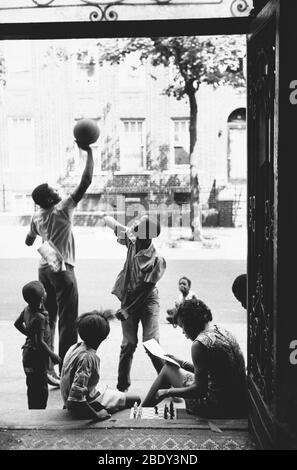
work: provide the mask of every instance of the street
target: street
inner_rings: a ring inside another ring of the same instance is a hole
[[[166,352],[170,352],[186,360],[190,359],[191,342],[185,338],[179,328],[174,328],[166,322],[166,309],[172,307],[178,295],[177,283],[180,276],[185,275],[192,280],[192,288],[212,311],[215,323],[220,323],[236,335],[246,357],[246,313],[241,306],[234,298],[231,290],[232,282],[237,275],[245,272],[244,241],[238,231],[224,232],[220,231],[220,248],[212,249],[203,249],[194,243],[186,242],[182,246],[170,249],[160,240],[161,251],[167,262],[166,272],[158,286],[161,306],[160,319],[160,343]],[[25,339],[13,326],[14,321],[25,305],[21,293],[22,286],[29,281],[37,278],[38,257],[34,248],[23,247],[25,228],[13,227],[12,230],[1,230],[0,268],[0,370],[1,374],[0,407],[5,408],[23,409],[27,407],[25,379],[21,359],[21,347]],[[79,248],[76,270],[80,299],[79,313],[102,307],[116,309],[120,303],[110,292],[115,279],[124,262],[125,249],[117,244],[110,232],[90,232],[86,230],[77,230],[76,241]],[[101,379],[113,388],[116,384],[117,366],[121,340],[121,325],[116,319],[112,324],[110,336],[99,348],[98,353],[101,359]],[[155,372],[141,344],[141,333],[132,368],[132,389],[144,396],[155,376]],[[61,408],[61,399],[59,390],[50,389],[48,408]],[[13,243],[8,242],[13,238]]]

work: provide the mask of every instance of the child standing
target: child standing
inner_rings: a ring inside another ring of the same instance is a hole
[[[167,310],[167,315],[166,320],[170,323],[174,325],[175,324],[174,320],[174,316],[176,312],[176,311],[180,304],[187,300],[193,300],[198,299],[198,298],[195,292],[191,290],[191,280],[185,276],[184,276],[179,279],[178,284],[179,292],[179,297],[177,301],[175,303],[175,308]]]
[[[23,350],[23,365],[26,377],[28,404],[28,409],[45,409],[47,404],[48,394],[47,373],[49,358],[56,364],[60,363],[60,358],[49,348],[50,340],[50,331],[48,314],[44,307],[44,302],[46,299],[46,293],[42,284],[38,281],[31,281],[24,286],[22,290],[22,295],[27,305],[13,325],[28,338],[22,348]]]
[[[112,293],[117,296],[121,303],[121,307],[117,315],[120,320],[123,334],[118,368],[117,390],[127,391],[131,383],[130,374],[133,358],[138,342],[138,331],[139,323],[142,323],[142,330],[143,342],[153,339],[159,342],[159,317],[160,307],[159,294],[156,286],[166,270],[166,261],[157,251],[153,243],[153,239],[159,237],[161,230],[160,223],[152,217],[144,215],[129,227],[120,224],[112,217],[102,212],[100,216],[104,221],[106,226],[113,230],[119,243],[127,248],[126,261],[116,280]],[[160,363],[154,356],[149,353],[148,354],[158,374],[160,371]]]
[[[110,311],[102,312],[95,311],[83,314],[78,318],[77,323],[78,332],[80,337],[83,341],[71,346],[65,356],[61,373],[60,388],[65,407],[72,413],[75,418],[82,419],[92,419],[96,421],[105,419],[110,417],[110,413],[117,411],[124,408],[130,408],[136,402],[140,403],[139,396],[110,389],[107,386],[99,385],[100,373],[100,360],[96,353],[99,346],[107,337],[110,331],[109,319],[113,316]]]

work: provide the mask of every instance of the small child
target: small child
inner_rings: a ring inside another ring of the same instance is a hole
[[[47,404],[48,394],[47,373],[49,358],[56,364],[60,363],[60,359],[50,348],[50,331],[48,314],[44,307],[44,302],[46,299],[46,292],[43,285],[38,281],[31,281],[24,286],[22,290],[22,294],[25,301],[28,305],[22,312],[13,325],[28,338],[22,348],[23,350],[23,365],[26,376],[28,407],[30,409],[45,409]]]
[[[174,317],[176,310],[179,306],[180,304],[186,300],[198,299],[197,295],[191,289],[191,280],[184,276],[179,279],[178,285],[180,293],[179,296],[178,301],[175,302],[175,308],[167,310],[167,315],[166,320],[170,323],[174,325]]]
[[[69,410],[75,418],[82,419],[92,419],[97,421],[109,418],[111,413],[126,408],[130,408],[135,402],[140,403],[140,397],[136,395],[126,393],[111,389],[106,386],[99,385],[100,373],[100,360],[96,353],[99,346],[107,337],[110,331],[109,319],[113,317],[111,311],[99,312],[95,310],[91,312],[82,314],[77,321],[77,325],[79,336],[83,341],[71,346],[65,356],[61,374],[60,388],[65,407]]]
[[[191,290],[191,280],[184,276],[179,279],[179,289],[180,293],[178,301],[176,302],[176,306],[177,308],[180,304],[186,300],[191,300],[195,299],[197,300],[198,298],[195,292]]]

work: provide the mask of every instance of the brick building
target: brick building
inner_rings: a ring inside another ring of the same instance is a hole
[[[60,184],[67,192],[78,182],[84,160],[73,141],[72,129],[76,121],[84,116],[97,120],[101,133],[99,140],[94,146],[95,172],[93,184],[79,207],[84,211],[93,211],[106,205],[120,205],[123,210],[130,204],[141,203],[146,208],[153,202],[174,203],[181,204],[189,201],[189,137],[188,132],[189,108],[186,101],[178,101],[162,94],[162,90],[170,80],[172,71],[167,68],[152,68],[148,65],[139,67],[137,57],[131,56],[121,65],[111,66],[107,64],[99,66],[96,60],[95,40],[70,40],[67,45],[67,60],[58,60],[53,51],[65,47],[65,42],[36,41],[6,42],[2,45],[6,63],[6,84],[1,94],[0,130],[2,137],[0,144],[0,210],[27,213],[33,210],[30,194],[35,185],[46,181],[54,185]],[[214,223],[228,225],[245,224],[246,178],[246,94],[226,86],[215,89],[210,86],[203,85],[198,92],[198,144],[197,153],[201,190],[201,202],[204,209],[219,209],[219,217]],[[77,59],[76,50],[86,48],[93,53],[95,63],[87,64]]]

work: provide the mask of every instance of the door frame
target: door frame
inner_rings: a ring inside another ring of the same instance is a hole
[[[25,39],[69,39],[88,38],[111,37],[147,37],[152,36],[152,30],[154,36],[161,36],[182,35],[196,35],[199,30],[199,36],[208,35],[223,35],[248,34],[253,18],[249,17],[211,18],[176,20],[158,20],[136,21],[120,21],[98,22],[94,21],[41,23],[18,23],[0,24],[0,40]]]
[[[198,19],[181,20],[139,21],[92,22],[88,21],[84,22],[29,23],[22,23],[0,24],[0,40],[5,40],[26,39],[30,40],[47,39],[70,39],[89,38],[112,37],[124,37],[151,36],[153,31],[153,36],[164,36],[164,31],[166,36],[175,35],[197,35],[197,31],[199,36],[208,35],[222,35],[249,34],[251,30],[256,31],[261,29],[267,20],[267,16],[272,13],[279,4],[279,0],[271,0],[258,15],[257,17]],[[264,442],[258,437],[258,441],[262,447],[272,446],[273,436],[273,431],[266,432],[267,428],[271,429],[272,423],[266,424],[262,418],[266,412],[260,414],[256,425],[265,436]],[[277,295],[278,281],[275,277],[274,282],[275,296]],[[256,402],[252,405],[254,410],[261,406]]]

